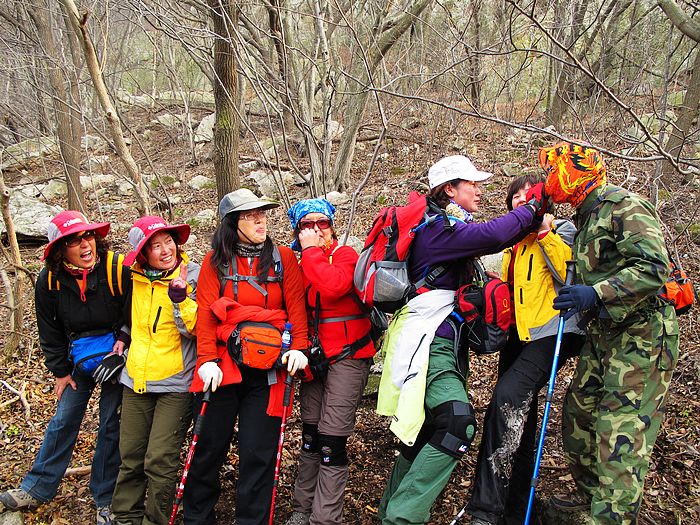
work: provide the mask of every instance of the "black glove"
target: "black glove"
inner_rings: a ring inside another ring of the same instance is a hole
[[[591,309],[597,305],[599,300],[596,292],[592,286],[580,285],[563,286],[559,292],[558,296],[554,300],[553,305],[555,309],[564,311],[562,314],[565,320],[571,317],[576,313]]]
[[[551,206],[549,198],[545,192],[544,183],[538,183],[529,189],[526,196],[526,204],[532,206],[536,217],[541,219]]]
[[[93,374],[93,378],[96,383],[102,383],[111,380],[124,366],[126,361],[125,356],[112,353],[106,356],[97,366]]]

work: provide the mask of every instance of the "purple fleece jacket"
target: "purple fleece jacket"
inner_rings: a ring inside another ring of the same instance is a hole
[[[522,206],[500,217],[484,223],[464,223],[457,220],[452,231],[445,229],[442,219],[435,221],[417,231],[409,259],[409,277],[413,283],[422,278],[426,272],[439,265],[445,265],[448,269],[432,283],[438,289],[457,289],[461,276],[465,271],[466,259],[499,252],[507,247],[512,246],[527,235],[535,225],[533,212],[529,206]],[[444,337],[452,338],[452,331],[444,322],[435,334]]]

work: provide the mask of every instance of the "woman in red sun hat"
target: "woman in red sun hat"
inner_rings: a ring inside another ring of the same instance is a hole
[[[127,234],[132,250],[126,257],[124,264],[131,267],[132,283],[130,326],[131,342],[120,380],[124,387],[121,417],[120,450],[122,459],[113,499],[113,511],[119,524],[167,524],[171,513],[180,461],[180,449],[190,422],[192,401],[189,389],[192,380],[196,357],[195,325],[197,320],[197,306],[195,295],[200,266],[190,261],[181,247],[190,236],[189,225],[169,225],[159,216],[146,216],[138,219]]]

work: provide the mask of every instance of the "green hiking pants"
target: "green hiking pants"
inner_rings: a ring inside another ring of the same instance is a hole
[[[120,436],[120,452],[122,458],[112,502],[112,509],[119,524],[140,525],[167,525],[170,517],[180,466],[180,450],[191,419],[192,395],[186,392],[137,394],[125,386],[123,393]]]
[[[425,433],[425,439],[418,439],[410,452],[404,451],[398,456],[391,473],[379,507],[379,515],[382,525],[404,525],[423,524],[428,521],[432,505],[448,482],[452,472],[459,460],[426,442],[430,439],[430,432]],[[439,337],[435,337],[430,347],[425,400],[426,418],[425,428],[430,426],[431,410],[446,402],[455,401],[468,402],[465,379],[459,371],[452,340]],[[415,459],[411,460],[409,456],[415,455]]]

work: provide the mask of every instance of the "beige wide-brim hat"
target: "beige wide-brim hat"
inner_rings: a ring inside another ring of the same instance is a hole
[[[221,219],[231,213],[259,209],[265,210],[275,208],[280,206],[279,202],[273,200],[266,197],[258,197],[250,190],[246,188],[241,188],[225,195],[220,202],[218,207],[218,211]]]

